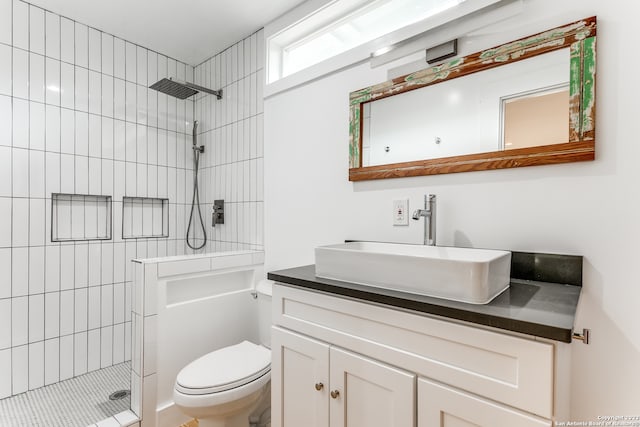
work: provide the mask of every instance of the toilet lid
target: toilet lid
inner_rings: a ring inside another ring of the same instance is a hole
[[[244,341],[238,344],[209,353],[190,363],[179,372],[176,381],[176,388],[183,393],[194,395],[209,394],[227,390],[247,384],[270,371],[271,353],[269,349],[252,343],[248,341]]]

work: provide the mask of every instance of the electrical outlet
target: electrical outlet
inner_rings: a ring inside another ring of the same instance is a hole
[[[409,203],[408,199],[393,200],[393,226],[409,226],[408,207],[408,203]]]

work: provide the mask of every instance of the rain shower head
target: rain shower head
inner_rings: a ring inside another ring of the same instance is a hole
[[[220,100],[222,97],[222,90],[215,91],[192,83],[177,81],[170,78],[163,78],[163,79],[148,87],[150,88],[166,94],[183,100],[196,94],[202,92],[214,95]]]

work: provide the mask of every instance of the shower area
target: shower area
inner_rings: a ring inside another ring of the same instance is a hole
[[[204,252],[262,248],[262,34],[254,34],[195,67],[19,0],[10,0],[11,28],[0,36],[0,426],[85,427],[112,417],[111,425],[130,425],[137,421],[129,400],[132,346],[132,259],[185,255]],[[224,224],[212,225],[214,202],[224,200]],[[169,86],[181,83],[184,94],[152,86],[161,82]]]

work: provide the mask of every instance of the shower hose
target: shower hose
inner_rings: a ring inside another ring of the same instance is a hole
[[[196,139],[196,131],[197,121],[194,125],[194,130],[193,134],[194,142],[193,146],[194,156],[194,188],[191,207],[189,220],[186,235],[186,242],[189,247],[194,250],[202,249],[207,244],[207,235],[202,215],[200,203],[199,199],[198,182],[199,161],[201,152],[199,147],[197,147],[195,137]],[[193,242],[190,242],[189,235],[194,218],[194,211],[197,207],[198,215],[203,234],[203,242],[199,245],[197,245],[196,237],[194,231]]]

